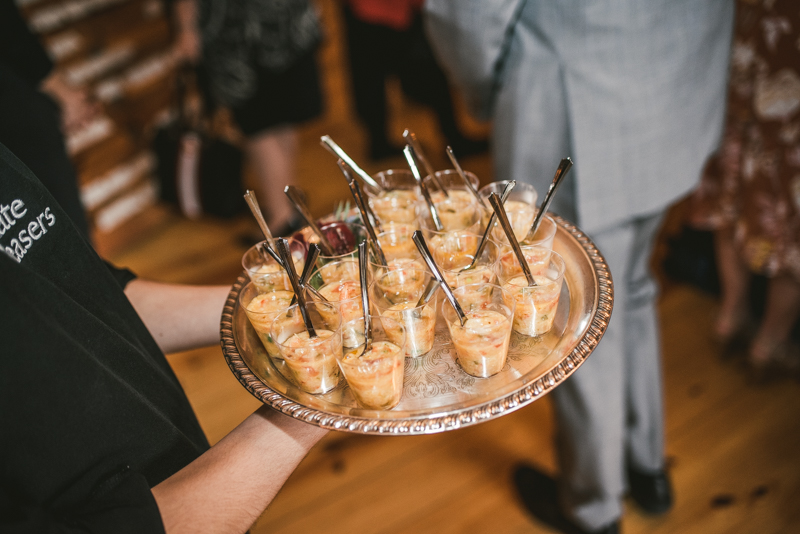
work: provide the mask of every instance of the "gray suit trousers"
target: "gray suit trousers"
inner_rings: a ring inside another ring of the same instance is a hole
[[[597,348],[576,373],[553,391],[558,422],[558,449],[561,472],[560,493],[562,507],[572,520],[590,530],[600,528],[621,517],[621,500],[625,491],[625,467],[627,462],[641,471],[652,472],[662,469],[664,456],[662,387],[660,365],[660,344],[656,305],[658,289],[649,265],[655,238],[664,213],[636,219],[591,236],[610,266],[614,287],[614,308],[608,328]]]

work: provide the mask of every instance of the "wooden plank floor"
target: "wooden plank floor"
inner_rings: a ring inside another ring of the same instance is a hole
[[[661,298],[666,408],[667,449],[677,500],[673,511],[659,518],[645,517],[629,505],[623,523],[625,533],[800,533],[800,384],[789,381],[763,386],[750,385],[738,365],[721,362],[709,334],[716,303],[712,298],[690,287],[670,285]],[[530,462],[551,473],[555,472],[554,424],[549,397],[498,420],[440,435],[413,437],[371,437],[331,433],[310,453],[251,532],[402,533],[527,533],[550,532],[527,516],[514,494],[509,475],[516,462]],[[239,260],[246,247],[241,236],[256,229],[250,220],[188,222],[168,213],[145,238],[110,258],[150,279],[192,283],[232,283],[241,269]],[[328,133],[360,160],[364,162],[364,135],[352,116],[339,38],[341,25],[332,1],[320,2],[329,38],[320,55],[328,100],[325,116],[302,129],[299,186],[312,192],[311,207],[317,215],[330,211],[337,200],[347,198],[347,188],[331,157],[318,144],[319,135]],[[259,405],[235,380],[216,346],[168,356],[211,442],[217,442]],[[413,128],[429,147],[438,168],[445,167],[442,142],[428,111],[401,100],[394,88],[392,124],[398,143],[403,126]],[[489,157],[467,159],[464,166],[491,182]],[[465,126],[477,134],[486,129],[464,118]],[[402,158],[382,162],[382,167],[403,166]]]

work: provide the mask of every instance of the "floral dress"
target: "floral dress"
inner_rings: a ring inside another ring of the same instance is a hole
[[[725,132],[720,150],[709,160],[699,187],[692,199],[692,220],[697,226],[709,229],[733,228],[735,242],[750,270],[764,275],[791,274],[800,281],[800,3],[796,0],[738,0],[732,53]]]

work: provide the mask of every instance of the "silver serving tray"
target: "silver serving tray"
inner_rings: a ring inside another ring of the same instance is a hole
[[[507,363],[501,372],[489,378],[475,378],[463,372],[455,360],[455,351],[440,313],[433,350],[421,358],[406,359],[403,397],[399,405],[388,411],[367,410],[357,406],[344,380],[333,390],[323,395],[313,395],[303,392],[292,383],[282,361],[270,359],[238,303],[239,292],[248,281],[246,274],[241,275],[230,291],[221,319],[221,343],[224,355],[233,373],[249,392],[264,403],[294,418],[329,429],[365,434],[396,435],[427,434],[453,430],[499,417],[527,405],[551,390],[573,373],[596,347],[606,329],[613,306],[613,285],[606,262],[592,242],[578,228],[557,216],[553,216],[558,225],[554,248],[566,261],[566,273],[553,330],[542,336],[533,338],[513,333]]]

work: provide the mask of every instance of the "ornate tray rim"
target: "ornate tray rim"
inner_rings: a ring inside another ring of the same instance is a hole
[[[583,249],[592,265],[597,289],[597,296],[590,324],[586,332],[565,357],[537,379],[512,392],[478,405],[444,413],[414,418],[405,418],[388,420],[330,413],[303,405],[273,390],[252,372],[243,359],[236,345],[233,326],[234,312],[239,291],[247,282],[247,276],[243,273],[232,286],[223,309],[221,319],[221,345],[223,354],[232,372],[243,386],[257,399],[277,410],[296,419],[328,429],[355,433],[379,435],[414,435],[438,433],[477,424],[512,412],[525,406],[550,391],[573,373],[593,351],[605,333],[613,307],[613,283],[610,272],[604,258],[590,238],[575,226],[557,215],[552,215],[559,227],[573,237]]]

